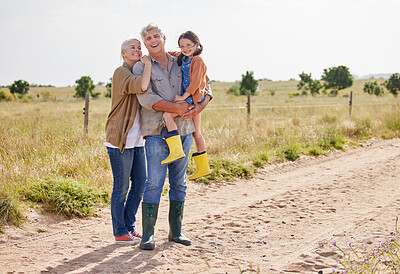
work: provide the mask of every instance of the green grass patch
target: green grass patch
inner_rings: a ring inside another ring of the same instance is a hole
[[[4,233],[3,229],[1,228],[6,224],[15,225],[19,225],[23,218],[21,213],[20,212],[12,199],[7,195],[3,193],[0,193],[0,233]]]
[[[319,156],[324,154],[322,149],[318,148],[312,148],[309,150],[309,154],[313,156]]]
[[[286,159],[290,161],[294,161],[298,159],[300,157],[299,154],[299,147],[296,145],[291,145],[287,147],[286,147],[283,152]]]
[[[31,184],[26,191],[25,198],[30,201],[37,202],[41,202],[47,205],[50,209],[50,211],[55,212],[68,218],[76,217],[95,216],[94,210],[94,206],[108,201],[107,193],[95,189],[83,183],[78,182],[73,179],[47,179],[43,180],[39,179]]]

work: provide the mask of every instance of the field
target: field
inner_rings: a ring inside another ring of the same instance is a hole
[[[357,145],[371,138],[388,139],[399,136],[400,120],[399,100],[391,95],[386,95],[382,97],[370,96],[361,92],[365,80],[356,80],[352,87],[342,91],[335,98],[325,95],[315,96],[295,96],[297,81],[261,81],[257,95],[251,97],[250,117],[246,113],[247,96],[235,96],[226,94],[226,90],[235,83],[212,82],[214,98],[202,115],[202,130],[213,170],[212,175],[200,181],[208,183],[231,180],[238,177],[251,178],[257,169],[265,165],[289,160],[293,161],[304,155],[318,156],[327,154],[331,151]],[[0,153],[0,168],[2,172],[0,188],[1,195],[10,199],[17,212],[22,213],[29,203],[27,197],[32,191],[31,187],[42,180],[71,181],[88,186],[100,191],[104,197],[111,196],[112,178],[108,157],[104,145],[104,126],[110,106],[110,99],[102,96],[97,99],[91,99],[89,110],[89,132],[87,138],[83,138],[83,113],[84,101],[73,97],[74,87],[56,88],[36,87],[30,89],[31,100],[20,100],[0,103]],[[353,91],[353,104],[350,117],[349,100],[350,91]],[[98,86],[95,90],[105,93],[105,87]],[[193,172],[192,164],[188,172]],[[19,222],[8,219],[13,223]]]
[[[269,168],[274,168],[281,164],[304,161],[304,159],[325,157],[339,151],[347,151],[372,142],[400,137],[400,107],[398,99],[388,94],[381,97],[365,95],[362,90],[365,80],[356,80],[352,87],[342,91],[335,98],[327,95],[311,96],[297,96],[296,81],[261,81],[256,95],[251,97],[250,117],[246,110],[247,96],[234,96],[226,94],[226,90],[235,83],[212,82],[214,98],[202,114],[202,128],[213,173],[199,181],[207,184],[190,184],[190,188],[203,188],[206,194],[218,185],[222,185],[219,191],[225,195],[229,188],[222,187],[228,182],[243,179],[259,178]],[[108,158],[104,145],[104,126],[110,106],[110,99],[102,97],[90,100],[88,137],[83,136],[83,113],[84,101],[73,97],[74,87],[57,88],[37,87],[29,91],[30,99],[20,99],[13,102],[0,102],[0,169],[2,173],[0,180],[0,230],[12,229],[13,225],[21,227],[30,226],[33,214],[37,220],[48,219],[34,214],[52,217],[50,223],[60,217],[65,218],[92,216],[108,216],[107,210],[112,187],[112,175]],[[353,102],[350,116],[349,95],[352,90]],[[247,183],[260,187],[264,184],[256,180]],[[105,93],[105,88],[99,85],[96,90]],[[250,208],[256,202],[253,198],[249,203]],[[236,214],[245,214],[238,207]],[[193,172],[194,168],[192,164],[187,172]],[[194,225],[196,218],[188,216]],[[200,194],[193,199],[202,200]],[[39,233],[46,229],[35,228]],[[251,259],[242,261],[248,263]]]

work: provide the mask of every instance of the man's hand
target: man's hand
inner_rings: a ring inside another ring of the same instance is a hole
[[[209,95],[206,95],[203,101],[200,103],[191,106],[192,108],[187,112],[180,116],[183,117],[185,119],[190,119],[197,115],[201,113],[202,110],[206,107],[209,102],[211,98]]]
[[[176,101],[177,107],[177,114],[178,112],[179,116],[180,116],[184,117],[182,116],[189,111],[189,113],[192,108],[192,106],[188,103],[185,101],[178,101],[177,103]]]

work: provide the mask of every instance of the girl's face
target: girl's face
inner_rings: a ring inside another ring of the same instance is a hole
[[[122,51],[122,55],[125,61],[130,62],[135,62],[139,61],[142,56],[141,46],[140,42],[136,41],[137,40],[132,40],[130,43],[129,42],[125,51]]]
[[[179,46],[181,50],[182,54],[190,58],[193,57],[194,52],[195,52],[199,45],[199,43],[194,44],[191,40],[184,38],[183,38],[179,40]]]

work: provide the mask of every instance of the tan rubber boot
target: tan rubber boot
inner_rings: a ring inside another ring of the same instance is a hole
[[[165,139],[169,148],[169,150],[170,152],[168,157],[162,161],[161,162],[162,165],[165,165],[171,163],[184,157],[185,157],[184,151],[183,150],[182,143],[180,137],[180,135],[175,135]]]
[[[196,179],[210,174],[211,172],[208,161],[207,153],[203,153],[203,154],[193,156],[196,166],[196,172],[189,177],[189,180],[194,180]]]

